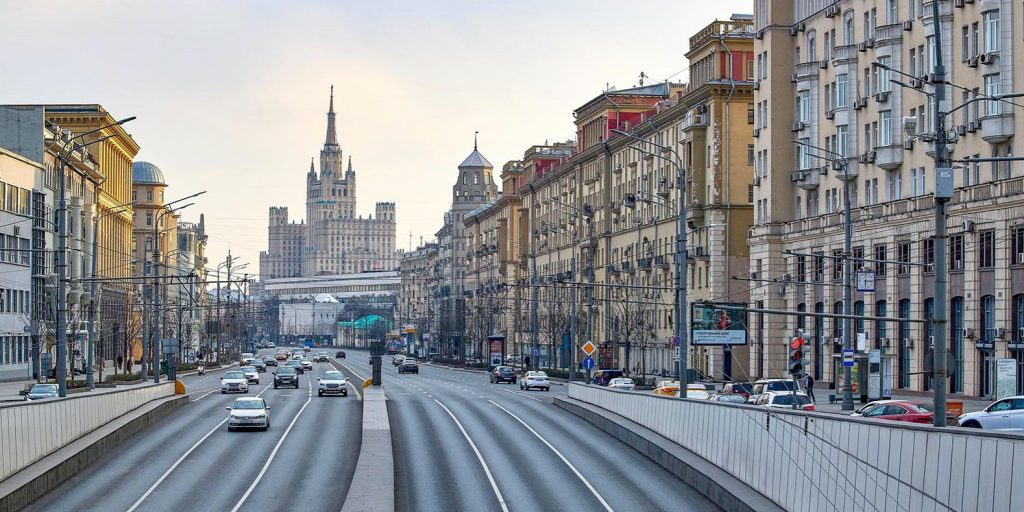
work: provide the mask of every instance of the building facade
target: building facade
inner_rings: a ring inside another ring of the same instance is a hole
[[[342,150],[338,142],[332,88],[325,141],[320,153],[319,173],[312,159],[306,178],[306,222],[290,221],[286,207],[271,207],[269,211],[268,250],[260,254],[261,275],[272,278],[356,273],[377,270],[393,270],[397,268],[395,218],[395,204],[391,202],[376,202],[374,215],[364,218],[357,213],[356,176],[350,156],[345,168]]]
[[[438,253],[436,244],[430,243],[419,246],[416,250],[399,253],[400,263],[399,271],[400,281],[400,289],[398,295],[398,322],[404,326],[413,326],[417,332],[413,333],[412,341],[419,346],[424,346],[423,341],[430,342],[430,329],[434,303],[433,275]],[[427,335],[424,340],[423,334]]]
[[[858,351],[879,349],[890,362],[892,389],[927,390],[936,385],[924,370],[935,328],[928,321],[939,306],[948,312],[949,345],[955,359],[949,391],[977,396],[993,396],[995,359],[1016,359],[1018,366],[1017,392],[1024,390],[1024,290],[1018,277],[1024,277],[1024,226],[1019,223],[1023,205],[1020,192],[1024,178],[1015,162],[969,160],[1020,155],[1024,150],[1014,135],[1024,121],[1011,102],[988,97],[1020,90],[1022,68],[1012,63],[1024,43],[1012,35],[1019,5],[1001,0],[938,2],[938,20],[933,14],[931,2],[883,0],[863,1],[755,1],[756,57],[755,187],[756,217],[750,232],[750,276],[765,284],[751,286],[751,301],[766,308],[796,312],[843,313],[843,262],[864,273],[874,291],[855,291],[849,314],[891,318],[884,321],[854,320],[850,339],[862,338]],[[758,376],[773,377],[785,374],[787,338],[802,328],[812,340],[811,371],[818,379],[839,387],[836,361],[846,335],[841,322],[817,316],[762,315],[755,321],[759,344],[750,361]],[[939,128],[949,133],[955,169],[954,191],[947,216],[949,289],[947,305],[934,303],[934,139]],[[931,94],[938,87],[946,88],[945,124],[938,126]],[[851,203],[852,253],[844,253],[843,202]],[[949,85],[932,83],[930,75],[940,52]]]

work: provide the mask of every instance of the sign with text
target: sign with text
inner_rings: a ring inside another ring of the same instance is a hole
[[[488,336],[489,352],[489,365],[492,369],[496,366],[500,366],[504,364],[503,353],[505,338],[502,336]]]
[[[1012,396],[1017,395],[1017,361],[1014,359],[998,359],[996,362],[996,400],[998,400]]]
[[[745,308],[747,304],[739,303],[721,303],[713,304],[693,303],[691,307],[691,339],[693,345],[747,345],[748,334],[745,309],[731,309],[734,307]],[[729,306],[730,309],[716,308],[716,305]]]

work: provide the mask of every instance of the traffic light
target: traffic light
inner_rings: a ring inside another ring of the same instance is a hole
[[[790,343],[791,352],[790,350],[789,373],[792,375],[798,377],[803,375],[804,371],[804,352],[805,340],[800,336],[795,336]]]

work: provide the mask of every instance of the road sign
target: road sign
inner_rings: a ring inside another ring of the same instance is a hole
[[[592,342],[588,341],[583,344],[581,348],[582,351],[589,356],[593,354],[597,349],[597,348]]]
[[[842,363],[843,367],[855,367],[855,353],[853,349],[844,349],[842,353]]]
[[[537,357],[539,357],[540,353],[540,351],[538,348],[534,348],[531,352],[532,356]]]
[[[595,365],[595,362],[593,358],[588,356],[588,357],[584,358],[582,362],[583,367],[588,370],[593,369]]]

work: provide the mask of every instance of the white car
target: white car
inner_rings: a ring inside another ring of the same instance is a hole
[[[248,379],[242,371],[237,370],[225,372],[224,377],[221,377],[221,394],[234,392],[243,393],[248,393]]]
[[[704,384],[688,384],[686,388],[687,394],[686,398],[693,399],[706,400],[711,396]],[[675,396],[679,397],[679,392],[677,391]]]
[[[760,395],[754,405],[758,405],[771,408],[792,409],[795,400],[798,410],[811,411],[815,410],[814,404],[804,392],[798,392],[794,393],[790,391],[768,391]]]
[[[342,396],[347,396],[347,380],[342,372],[330,370],[322,373],[318,380],[318,389],[317,394],[321,397],[326,394],[339,394]]]
[[[239,370],[245,374],[245,375],[249,384],[259,384],[260,380],[258,371],[255,366],[242,366]]]
[[[548,377],[544,371],[528,371],[518,379],[521,390],[529,390],[532,388],[538,388],[546,391],[550,391],[550,382]]]
[[[958,417],[958,423],[961,427],[978,428],[989,430],[1014,431],[1024,431],[1024,396],[1013,396],[995,402],[981,411],[963,414]]]
[[[231,407],[225,407],[229,411],[228,426],[228,431],[234,431],[240,428],[258,428],[265,431],[269,429],[270,425],[270,407],[262,398],[256,397],[237,398]]]
[[[313,362],[309,359],[304,357],[300,359],[300,361],[304,372],[305,371],[312,371],[313,367]]]
[[[614,389],[625,390],[631,391],[635,390],[635,385],[631,378],[613,378],[609,383],[607,387]]]
[[[247,365],[251,363],[251,362],[255,357],[253,353],[243,353],[240,358],[243,365]]]

